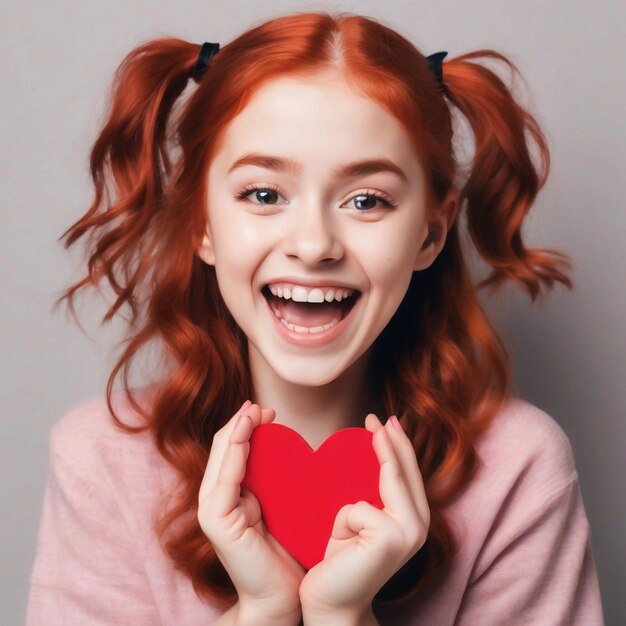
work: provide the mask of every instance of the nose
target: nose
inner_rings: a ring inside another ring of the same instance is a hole
[[[296,257],[307,265],[313,266],[321,262],[329,262],[341,258],[344,254],[339,234],[332,220],[332,216],[326,214],[320,202],[311,201],[301,205],[291,214],[288,229],[283,239],[283,249],[286,255]]]

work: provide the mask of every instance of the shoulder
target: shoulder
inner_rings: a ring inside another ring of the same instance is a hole
[[[480,460],[478,470],[452,505],[450,521],[459,530],[461,557],[458,562],[471,586],[482,580],[483,586],[493,598],[509,584],[517,589],[518,578],[530,580],[539,572],[563,572],[570,569],[566,562],[579,557],[588,549],[589,526],[584,509],[572,447],[568,436],[560,424],[547,412],[527,401],[511,396],[476,442],[476,451]],[[482,598],[481,592],[465,601],[473,602],[472,598]],[[492,576],[484,577],[489,570]]]
[[[560,424],[548,413],[530,402],[517,397],[509,397],[485,430],[474,443],[479,462],[478,470],[449,506],[459,517],[490,526],[496,522],[503,523],[515,519],[530,519],[563,493],[573,489],[578,479],[574,456],[569,438]]]
[[[485,537],[487,532],[493,532],[494,525],[500,527],[500,532],[508,532],[507,528],[521,524],[533,519],[559,498],[575,489],[578,478],[570,440],[562,427],[550,414],[529,402],[517,397],[510,397],[475,443],[479,466],[475,474],[450,505],[454,517],[472,522],[474,538]]]
[[[143,588],[141,560],[146,559],[155,540],[153,525],[154,515],[160,511],[161,495],[169,492],[163,482],[168,476],[164,462],[152,440],[152,432],[147,430],[135,434],[124,431],[114,423],[105,394],[80,400],[72,405],[54,424],[48,436],[49,459],[39,555],[35,577],[46,585],[59,574],[69,586],[80,580],[73,575],[88,576],[89,584],[106,581],[107,589],[115,584],[115,568],[124,570],[124,574]],[[112,393],[111,401],[114,412],[123,424],[134,427],[142,425],[143,416],[129,403],[125,391]],[[130,390],[141,408],[149,408],[149,388]],[[63,569],[58,571],[58,553],[63,553]]]
[[[49,435],[48,444],[51,466],[56,467],[72,468],[77,474],[82,473],[84,478],[93,477],[97,475],[120,473],[125,465],[138,466],[156,452],[149,431],[134,434],[126,432],[116,424],[107,403],[106,394],[81,399],[70,407],[54,424]],[[112,394],[111,401],[115,413],[122,423],[132,427],[143,426],[143,417],[133,407],[123,391],[117,391]],[[131,389],[133,395],[140,405],[148,411],[155,388],[154,384],[146,387]]]
[[[495,478],[499,476],[502,481],[507,475],[511,481],[525,480],[529,487],[534,486],[540,493],[547,493],[572,482],[577,476],[574,457],[570,439],[560,424],[547,412],[527,401],[517,397],[510,397],[477,442],[477,451],[485,470]]]

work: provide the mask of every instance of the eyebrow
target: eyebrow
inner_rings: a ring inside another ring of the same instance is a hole
[[[390,160],[385,158],[375,158],[347,163],[332,170],[337,178],[349,178],[387,171],[394,174],[407,183],[409,178],[400,167]],[[251,152],[246,154],[237,160],[228,170],[228,175],[237,168],[247,165],[251,165],[280,172],[299,174],[303,165],[292,159]]]

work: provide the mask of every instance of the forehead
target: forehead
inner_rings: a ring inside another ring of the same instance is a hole
[[[287,156],[304,163],[316,161],[330,165],[354,160],[358,158],[383,157],[402,162],[405,168],[418,167],[408,136],[399,121],[375,101],[353,90],[340,75],[326,74],[307,79],[284,77],[270,81],[255,92],[244,109],[226,128],[220,152],[216,157],[227,167],[244,153],[256,151]]]

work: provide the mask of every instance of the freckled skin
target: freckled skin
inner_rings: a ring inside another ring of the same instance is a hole
[[[406,292],[413,271],[428,268],[440,251],[457,205],[454,192],[445,199],[436,222],[427,223],[423,170],[400,123],[375,102],[351,90],[339,75],[329,74],[305,81],[286,77],[264,85],[226,129],[222,147],[209,166],[207,232],[198,252],[202,259],[215,267],[220,290],[229,310],[248,338],[253,383],[264,406],[277,408],[276,422],[289,423],[296,413],[328,421],[330,432],[352,423],[351,415],[357,416],[370,347],[395,313]],[[289,275],[342,280],[362,291],[360,307],[351,323],[335,341],[323,347],[303,348],[288,344],[274,332],[259,289],[271,279]],[[349,179],[336,179],[333,169],[351,161],[382,157],[390,159],[407,173],[409,184],[387,171]],[[303,165],[300,174],[281,173],[248,164],[227,174],[229,167],[248,151],[294,159]],[[279,191],[251,192],[246,199],[237,199],[237,193],[248,186],[276,185]],[[392,198],[396,206],[390,209],[371,197],[354,200],[359,195],[379,192]]]

